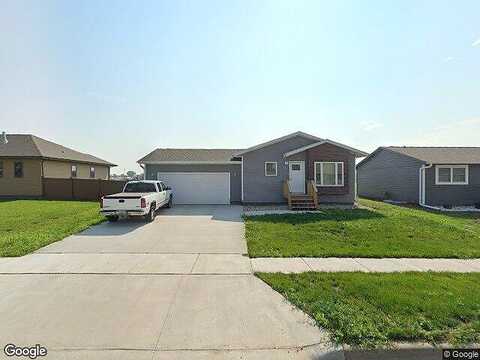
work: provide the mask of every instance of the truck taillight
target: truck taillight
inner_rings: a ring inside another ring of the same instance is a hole
[[[141,198],[141,208],[146,208],[146,200],[145,198]]]

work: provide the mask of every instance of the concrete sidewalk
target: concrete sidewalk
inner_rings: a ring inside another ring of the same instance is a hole
[[[418,271],[453,272],[480,272],[480,259],[445,259],[441,258],[437,259],[409,258],[299,258],[257,258],[251,259],[252,268],[254,272],[265,272],[298,273],[311,271],[326,272],[351,272],[355,271],[366,272],[395,272]]]
[[[226,275],[251,274],[252,270],[249,258],[240,254],[120,254],[116,253],[108,254],[51,254],[37,253],[17,258],[0,258],[0,274],[125,274],[180,275],[221,274]]]

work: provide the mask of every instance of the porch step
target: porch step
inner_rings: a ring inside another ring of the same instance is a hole
[[[315,206],[314,205],[310,206],[293,206],[292,204],[291,210],[315,210]]]
[[[292,200],[292,206],[295,205],[299,206],[302,205],[314,205],[316,204],[312,201],[314,200]]]
[[[315,210],[315,205],[314,201],[310,196],[306,195],[302,196],[296,196],[291,198],[291,210]]]
[[[291,196],[292,201],[294,199],[312,199],[310,195],[297,194],[294,194],[292,195]]]

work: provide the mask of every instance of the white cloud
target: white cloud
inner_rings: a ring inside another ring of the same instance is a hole
[[[371,131],[382,127],[384,126],[383,124],[375,121],[361,121],[360,124],[363,130],[367,131]]]
[[[422,134],[410,139],[407,141],[409,145],[430,146],[479,146],[478,134],[480,133],[480,118],[471,118],[446,124],[442,124],[430,130],[424,130]]]
[[[445,57],[443,60],[443,62],[449,62],[455,59],[453,58],[455,57],[447,56],[449,57]]]
[[[480,38],[479,38],[473,42],[472,45],[474,47],[479,46],[480,44]]]

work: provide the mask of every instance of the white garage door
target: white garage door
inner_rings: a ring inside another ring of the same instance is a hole
[[[173,191],[173,202],[176,204],[230,204],[230,173],[200,173],[196,172],[188,173],[158,172],[157,179],[162,181],[167,185],[171,187]]]

